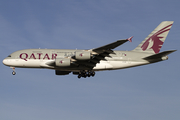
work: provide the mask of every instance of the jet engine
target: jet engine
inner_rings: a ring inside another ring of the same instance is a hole
[[[55,70],[55,74],[58,75],[67,75],[72,72],[68,71],[65,71]]]
[[[68,58],[56,58],[55,63],[56,66],[61,67],[66,67],[70,66],[71,62],[72,61]]]
[[[75,54],[75,58],[78,60],[89,60],[91,57],[91,52],[89,51],[76,51]]]

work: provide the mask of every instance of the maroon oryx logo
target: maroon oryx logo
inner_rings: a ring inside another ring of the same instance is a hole
[[[83,55],[83,54],[82,52],[81,54],[78,55],[82,57]]]
[[[63,61],[62,59],[61,61],[58,62],[62,64],[63,62]]]
[[[141,47],[143,51],[147,50],[148,49],[154,49],[152,50],[156,53],[160,53],[159,52],[163,44],[163,41],[159,40],[165,37],[161,36],[158,35],[162,35],[160,34],[164,33],[170,30],[170,28],[169,27],[173,25],[171,24],[163,28],[155,33],[145,41],[143,45]]]

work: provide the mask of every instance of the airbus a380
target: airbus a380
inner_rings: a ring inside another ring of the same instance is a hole
[[[160,52],[160,50],[169,32],[171,27],[172,27],[173,21],[163,21],[132,51],[114,51],[113,49],[123,44],[128,41],[132,42],[132,37],[114,42],[94,49],[84,50],[76,50],[54,49],[30,49],[20,50],[13,53],[3,60],[3,65],[10,66],[13,70],[12,74],[15,75],[15,67],[22,68],[44,68],[51,69],[55,70],[55,75],[67,75],[72,72],[74,75],[78,75],[78,78],[85,77],[83,78],[94,76],[96,71],[112,70],[121,69],[138,66],[149,64],[169,59],[167,55],[177,50],[171,50]]]

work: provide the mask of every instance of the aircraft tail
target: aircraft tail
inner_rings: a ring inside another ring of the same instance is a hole
[[[170,51],[165,51],[160,53],[154,54],[150,56],[143,58],[144,59],[149,61],[159,59],[165,60],[169,58],[168,57],[167,55],[172,54],[170,53],[177,51],[175,50],[168,50]]]
[[[144,52],[151,53],[156,54],[154,53],[159,53],[160,50],[170,30],[173,23],[173,21],[163,21],[142,41],[141,44],[140,44],[132,51]]]

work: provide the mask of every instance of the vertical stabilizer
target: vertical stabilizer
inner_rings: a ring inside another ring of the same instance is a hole
[[[173,23],[173,21],[163,21],[142,41],[141,44],[140,44],[132,51],[145,52],[152,53],[156,54],[154,53],[159,53],[160,50],[168,34]]]

